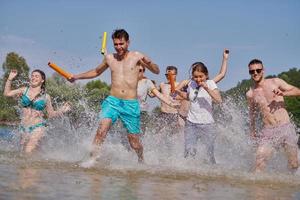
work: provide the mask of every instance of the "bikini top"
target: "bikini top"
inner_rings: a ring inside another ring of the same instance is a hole
[[[46,100],[45,98],[41,99],[33,100],[30,99],[27,94],[29,89],[29,88],[28,86],[26,90],[21,97],[20,102],[21,106],[26,108],[30,108],[40,111],[44,110],[46,106]]]

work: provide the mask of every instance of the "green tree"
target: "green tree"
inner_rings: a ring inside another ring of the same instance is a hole
[[[4,73],[3,79],[5,82],[9,74],[12,69],[16,69],[18,71],[18,75],[12,84],[13,88],[18,87],[19,87],[28,81],[29,71],[30,69],[28,65],[27,64],[25,59],[14,52],[11,52],[7,54],[6,59],[2,66]]]
[[[99,80],[94,80],[87,83],[84,88],[85,90],[85,96],[87,100],[88,105],[94,110],[98,110],[99,106],[99,102],[101,103],[109,94],[110,88],[108,84]]]
[[[287,110],[291,113],[293,119],[297,124],[300,128],[300,97],[285,97],[285,102]],[[290,71],[280,73],[278,76],[280,78],[284,80],[288,83],[297,87],[300,88],[300,69],[294,68],[293,68],[289,70]]]
[[[101,89],[103,88],[109,91],[110,90],[110,86],[106,83],[99,80],[93,80],[89,82],[88,82],[85,87],[87,91],[92,91],[94,89]]]
[[[18,114],[16,108],[17,103],[16,99],[12,98],[5,97],[3,94],[3,90],[5,85],[5,83],[9,74],[12,69],[16,69],[18,71],[18,75],[14,81],[12,83],[12,88],[14,89],[19,87],[23,85],[27,82],[28,78],[29,71],[29,67],[26,62],[26,60],[22,57],[20,57],[17,53],[11,52],[7,54],[5,61],[2,66],[2,68],[4,72],[4,74],[1,80],[1,88],[2,88],[0,96],[0,121],[14,121],[18,120]]]

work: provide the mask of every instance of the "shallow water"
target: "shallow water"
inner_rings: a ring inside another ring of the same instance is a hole
[[[213,166],[205,164],[205,160],[186,160],[182,158],[182,153],[178,151],[179,155],[175,156],[176,150],[166,146],[157,150],[149,146],[161,143],[161,139],[148,145],[146,141],[151,139],[144,137],[146,164],[142,165],[137,164],[136,157],[132,151],[127,151],[117,138],[109,138],[103,147],[101,157],[95,166],[88,169],[80,167],[80,161],[87,151],[83,149],[71,153],[75,149],[67,146],[55,149],[49,149],[49,143],[45,144],[40,153],[29,157],[20,154],[11,143],[11,139],[6,139],[1,142],[7,148],[1,148],[0,157],[0,199],[180,199],[280,199],[300,199],[300,176],[289,174],[282,169],[277,169],[270,172],[258,175],[249,173],[249,167],[245,167],[245,164],[238,164],[227,165],[226,160],[218,159],[218,153],[216,157],[219,164]],[[180,138],[176,138],[174,142],[170,139],[169,143],[179,145]],[[75,145],[79,149],[85,143]],[[277,164],[276,160],[272,162]]]
[[[216,165],[209,164],[203,145],[199,143],[197,156],[193,159],[185,159],[183,155],[184,149],[183,133],[179,131],[174,135],[168,135],[162,130],[158,133],[154,133],[153,129],[148,127],[146,133],[142,139],[144,147],[145,164],[138,164],[136,154],[129,149],[124,128],[118,123],[113,127],[101,148],[100,156],[96,164],[90,168],[80,167],[81,162],[85,160],[91,147],[91,143],[98,123],[89,119],[96,119],[95,113],[89,113],[88,123],[83,120],[80,126],[73,127],[67,117],[49,121],[47,132],[37,153],[30,156],[19,155],[19,142],[20,136],[17,129],[5,128],[0,128],[0,199],[121,199],[190,199],[280,199],[300,199],[300,174],[292,175],[287,169],[287,161],[282,150],[275,153],[269,162],[265,173],[259,174],[254,174],[250,172],[253,166],[255,149],[247,134],[246,113],[230,104],[226,104],[221,113],[227,113],[219,117],[218,124],[219,134],[216,141],[215,150]]]
[[[51,161],[37,161],[18,158],[3,162],[3,157],[8,156],[1,153],[0,175],[0,179],[6,181],[1,181],[0,185],[1,191],[1,199],[300,199],[300,181],[292,182],[278,183],[257,177],[258,182],[254,178],[247,180],[239,180],[239,177],[232,176],[228,178],[220,176],[201,175],[201,172],[181,172],[177,170],[170,170],[152,169],[148,166],[140,166],[133,169],[114,169],[99,166],[89,169],[80,168],[75,163],[62,163]]]

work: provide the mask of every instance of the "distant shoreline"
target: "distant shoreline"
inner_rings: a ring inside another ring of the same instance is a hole
[[[12,121],[0,120],[0,125],[11,126],[15,126],[19,124],[19,121]]]

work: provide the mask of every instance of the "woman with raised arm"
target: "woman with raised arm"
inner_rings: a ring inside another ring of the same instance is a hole
[[[212,80],[216,83],[220,82],[225,76],[225,75],[227,71],[227,63],[229,56],[229,51],[228,49],[224,49],[223,53],[223,57],[220,71]],[[183,126],[187,116],[190,104],[189,100],[184,99],[181,101],[181,105],[178,111],[180,117],[179,122],[180,125]],[[189,79],[181,81],[178,85],[177,84],[176,90],[181,90],[186,92],[188,85],[191,81],[193,79]]]
[[[27,87],[22,87],[15,89],[11,90],[11,83],[13,79],[18,75],[17,70],[12,70],[9,75],[5,85],[4,96],[11,97],[19,97],[19,104],[21,108],[21,121],[19,126],[21,133],[21,140],[22,150],[26,153],[32,153],[37,147],[45,132],[46,123],[45,114],[46,113],[48,114],[48,118],[59,116],[66,112],[70,110],[70,107],[66,102],[62,107],[55,111],[53,108],[51,101],[51,98],[46,92],[45,86],[46,76],[44,72],[38,69],[32,71],[29,86]]]
[[[210,80],[208,74],[208,68],[201,62],[197,62],[192,65],[192,81],[188,84],[187,93],[180,90],[176,91],[180,96],[190,101],[190,104],[188,112],[184,131],[185,145],[185,158],[190,156],[195,157],[197,150],[197,143],[199,139],[206,146],[207,154],[211,163],[214,164],[216,163],[214,155],[214,143],[217,135],[217,131],[214,119],[212,113],[212,102],[221,103],[222,99],[220,93],[216,84],[214,80]]]

